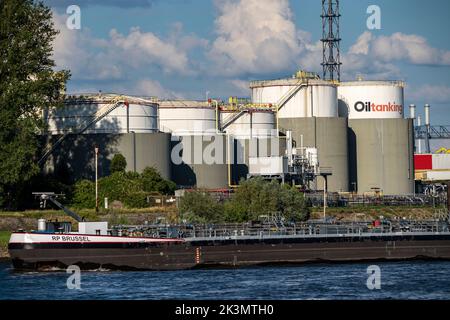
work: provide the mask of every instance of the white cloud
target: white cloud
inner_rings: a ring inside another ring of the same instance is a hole
[[[155,80],[146,79],[142,79],[137,82],[129,92],[129,94],[137,95],[142,96],[155,96],[161,99],[184,99],[185,97],[181,94],[167,89],[162,86],[161,83]]]
[[[427,84],[419,87],[406,87],[406,91],[405,96],[411,101],[415,101],[422,102],[443,104],[446,103],[450,103],[450,87],[446,85],[431,85]]]
[[[250,96],[251,92],[249,86],[249,81],[236,79],[232,79],[234,80],[229,80],[229,83],[237,90],[235,94],[235,95],[244,96]]]
[[[432,47],[424,37],[412,34],[395,33],[389,36],[375,36],[371,33],[367,31],[360,36],[355,44],[349,50],[349,54],[359,54],[371,57],[383,62],[389,62],[402,60],[407,61],[413,64],[422,65],[450,65],[450,51],[442,50]]]
[[[70,30],[65,26],[66,16],[53,12],[55,26],[60,32],[54,42],[54,57],[57,67],[70,69],[73,75],[73,79],[80,80],[116,80],[134,76],[138,73],[160,71],[167,74],[195,75],[188,56],[189,51],[197,47],[203,47],[207,46],[207,41],[199,38],[192,34],[184,35],[181,24],[175,24],[173,31],[166,39],[159,37],[151,32],[143,32],[138,28],[132,28],[128,34],[123,34],[114,29],[111,30],[108,39],[94,38],[86,27],[81,30]]]
[[[159,38],[154,34],[150,32],[145,33],[141,32],[139,28],[133,28],[128,35],[125,36],[119,33],[114,29],[110,31],[111,45],[112,50],[121,50],[121,56],[125,62],[135,68],[148,64],[154,64],[159,66],[167,73],[173,72],[190,73],[189,66],[189,60],[185,51],[179,50],[175,43],[170,43]]]
[[[292,14],[288,0],[227,0],[223,1],[216,1],[216,5],[219,11],[219,15],[215,21],[215,25],[217,36],[209,53],[210,59],[216,63],[217,68],[228,75],[234,75],[248,73],[260,74],[292,70],[297,67],[299,55],[306,49],[302,44],[302,39],[306,34],[296,29],[295,25],[292,20]]]

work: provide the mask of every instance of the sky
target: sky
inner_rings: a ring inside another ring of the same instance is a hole
[[[284,78],[301,69],[321,73],[322,45],[320,41],[322,29],[320,0],[70,0],[43,0],[53,10],[55,26],[60,32],[54,43],[54,58],[58,69],[70,69],[72,76],[67,88],[70,93],[91,92],[111,92],[174,99],[205,99],[209,97],[225,98],[229,96],[249,97],[248,80]],[[413,103],[418,106],[418,115],[423,115],[423,105],[428,102],[432,107],[432,123],[436,125],[450,125],[450,20],[447,16],[450,11],[450,0],[341,0],[341,30],[342,80],[354,80],[359,74],[368,80],[406,80],[405,105]],[[381,29],[369,30],[366,23],[370,15],[366,11],[370,5],[378,5],[381,13]],[[65,22],[72,17],[66,12],[69,5],[79,5],[81,28],[70,30]]]

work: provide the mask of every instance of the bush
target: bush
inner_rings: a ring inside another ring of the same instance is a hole
[[[148,192],[157,192],[163,194],[173,194],[176,188],[176,184],[174,182],[164,179],[156,169],[152,167],[146,167],[140,177],[141,182],[143,187],[143,191]]]
[[[142,186],[138,179],[140,174],[131,173],[115,172],[109,176],[99,179],[99,197],[102,201],[106,197],[110,203],[115,200],[120,201],[127,207],[134,208],[140,208],[146,206],[145,199],[144,195],[144,201],[137,201],[136,193],[142,192]],[[133,205],[138,204],[137,207]]]
[[[222,204],[219,203],[208,194],[201,192],[197,192],[187,193],[182,199],[180,205],[180,212],[184,217],[192,222],[199,220],[206,222],[216,222],[223,221],[237,223],[260,220],[260,216],[265,215],[276,215],[284,217],[288,221],[304,221],[309,219],[310,212],[304,197],[304,193],[299,192],[296,188],[285,185],[281,185],[275,181],[267,182],[260,178],[256,178],[245,181],[241,181],[240,186],[229,200]]]
[[[82,180],[75,183],[74,188],[72,200],[72,205],[77,208],[95,208],[95,185],[92,181],[86,180]]]
[[[127,162],[125,157],[121,154],[115,154],[112,159],[110,165],[110,173],[112,174],[116,172],[125,172],[127,166]]]
[[[183,219],[185,219],[190,222],[204,223],[207,222],[219,222],[223,221],[223,205],[219,203],[209,194],[205,192],[201,191],[195,191],[191,192],[186,192],[184,196],[181,199],[179,207],[180,213]]]
[[[110,176],[98,179],[99,202],[102,203],[104,198],[108,198],[109,204],[116,200],[122,202],[127,208],[141,208],[149,206],[147,202],[147,195],[153,192],[165,194],[173,194],[176,187],[175,183],[164,179],[155,168],[147,167],[142,174],[133,172],[117,171],[113,172]],[[75,183],[72,201],[73,206],[79,208],[95,208],[95,183],[87,180],[83,180]]]

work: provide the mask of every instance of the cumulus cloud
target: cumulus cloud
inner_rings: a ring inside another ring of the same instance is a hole
[[[446,85],[431,85],[427,84],[419,87],[406,87],[406,94],[409,100],[414,101],[442,104],[446,104],[450,103],[450,87]]]
[[[215,2],[220,14],[215,21],[215,27],[217,36],[208,55],[215,63],[218,68],[228,75],[233,75],[245,73],[252,73],[261,74],[291,70],[296,68],[300,54],[306,49],[302,39],[306,34],[296,29],[288,0],[226,0]]]
[[[69,30],[65,24],[66,16],[54,13],[54,20],[56,28],[61,31],[54,41],[54,57],[58,68],[67,68],[71,70],[74,78],[81,80],[89,80],[120,79],[126,77],[135,72],[162,72],[166,74],[175,73],[185,75],[195,75],[188,56],[191,49],[207,45],[207,41],[199,38],[192,34],[184,35],[182,24],[176,24],[173,33],[166,38],[162,38],[151,32],[144,32],[137,28],[132,28],[127,34],[123,34],[114,29],[110,30],[109,37],[104,39],[93,37],[87,28],[80,30]]]
[[[147,79],[143,79],[138,81],[133,87],[130,92],[130,94],[142,96],[155,96],[161,99],[184,99],[183,94],[175,92],[164,87],[162,85],[159,81]]]
[[[245,80],[236,79],[232,79],[234,80],[229,80],[229,83],[236,89],[236,93],[235,94],[242,96],[249,96],[251,92],[250,93],[249,82]]]
[[[412,34],[409,35],[397,32],[389,36],[375,36],[371,33],[367,31],[360,36],[355,44],[349,49],[349,54],[352,54],[368,56],[382,62],[390,62],[402,60],[407,61],[413,64],[422,65],[450,65],[450,51],[442,50],[432,47],[424,37]]]

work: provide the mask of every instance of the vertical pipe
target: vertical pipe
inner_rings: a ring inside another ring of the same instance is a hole
[[[126,118],[127,124],[127,133],[131,132],[130,131],[129,116],[130,118],[129,109],[129,104],[126,104],[126,116],[127,120]]]
[[[426,137],[425,141],[426,145],[426,153],[431,153],[430,144],[430,106],[431,105],[427,104],[424,106],[425,110],[425,117],[426,133]]]
[[[418,148],[418,153],[421,154],[422,152],[422,141],[419,137],[417,140]],[[419,115],[417,118],[417,125],[420,129],[421,125],[421,118]]]
[[[430,125],[430,106],[429,104],[425,104],[424,109],[425,107],[425,125],[428,126]]]
[[[293,163],[292,162],[293,151],[292,148],[293,143],[292,138],[292,132],[293,131],[290,130],[286,131],[287,145],[287,151],[289,166],[292,166]]]
[[[450,182],[447,182],[447,208],[449,215],[449,219],[450,217]]]
[[[137,173],[137,167],[136,150],[136,136],[135,131],[130,132],[132,133],[133,147],[133,172]]]
[[[411,104],[410,107],[410,117],[411,119],[415,119],[416,115],[415,117],[416,106],[413,104]]]

